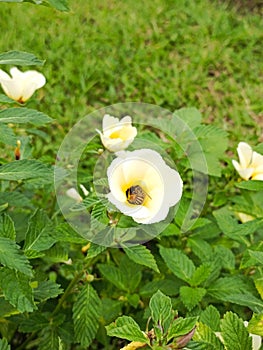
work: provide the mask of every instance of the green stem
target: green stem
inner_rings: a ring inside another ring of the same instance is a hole
[[[61,297],[57,305],[52,314],[52,317],[54,317],[58,312],[62,306],[64,302],[68,296],[71,292],[73,288],[78,282],[83,274],[83,271],[82,271],[76,275],[71,281],[67,287],[64,293]]]

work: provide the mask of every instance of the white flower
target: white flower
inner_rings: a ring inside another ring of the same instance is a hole
[[[7,73],[0,69],[0,83],[4,92],[5,92],[7,96],[16,101],[23,103],[31,97],[35,91],[45,85],[46,81],[44,75],[36,71],[31,70],[24,72],[20,71],[18,68],[14,67],[10,69],[11,78]]]
[[[83,199],[75,188],[71,188],[67,190],[66,193],[67,196],[73,199],[77,202],[82,202]]]
[[[252,150],[251,146],[244,142],[239,142],[237,150],[239,158],[239,164],[236,160],[232,160],[233,165],[241,177],[246,180],[263,180],[263,155],[260,154]]]
[[[117,152],[126,149],[132,142],[137,134],[137,129],[131,125],[131,116],[125,116],[120,120],[110,115],[106,114],[103,119],[103,130],[102,132],[98,130],[97,131],[100,135],[101,140],[105,148],[112,152]]]
[[[180,199],[182,195],[183,182],[178,172],[167,165],[159,153],[150,149],[143,149],[130,152],[126,151],[118,152],[117,157],[112,162],[107,171],[109,186],[111,191],[107,196],[110,202],[116,206],[120,211],[126,215],[131,216],[137,223],[150,224],[155,223],[165,219],[167,217],[170,207],[175,205]]]

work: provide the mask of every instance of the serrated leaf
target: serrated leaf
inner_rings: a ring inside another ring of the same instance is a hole
[[[172,306],[171,299],[163,294],[162,292],[158,290],[151,298],[149,303],[149,307],[151,311],[151,315],[155,325],[157,326],[157,324],[161,328],[164,335],[167,331],[174,316],[174,314],[172,310]]]
[[[33,299],[33,293],[32,289],[29,284],[29,278],[25,275],[19,272],[6,268],[2,268],[0,271],[0,284],[4,294],[5,298],[16,308],[21,312],[31,312],[36,308]]]
[[[0,123],[11,123],[20,124],[29,123],[36,126],[40,126],[44,125],[53,121],[53,119],[43,113],[33,109],[18,107],[16,108],[11,108],[5,109],[0,111]]]
[[[262,313],[263,311],[263,301],[252,294],[250,293],[242,293],[244,294],[235,293],[235,294],[227,296],[226,301],[234,303],[238,305],[241,305],[251,309],[253,311],[257,313]]]
[[[99,264],[98,267],[103,276],[112,283],[118,288],[122,290],[126,291],[131,294],[135,291],[139,284],[141,280],[142,276],[140,265],[137,265],[126,256],[121,259],[121,264],[117,267],[113,265],[109,264]]]
[[[105,248],[107,247],[101,246],[91,242],[90,246],[88,250],[87,258],[89,258],[90,259],[95,257],[107,249]]]
[[[33,290],[35,299],[42,302],[43,301],[48,299],[57,297],[57,296],[63,292],[63,289],[60,288],[60,285],[50,280],[46,281],[39,282],[38,287]]]
[[[263,320],[263,313],[259,314],[253,314],[252,318],[249,322],[247,327],[248,331],[252,334],[259,335],[262,337],[263,337],[263,326],[262,328]]]
[[[11,162],[4,165],[0,166],[0,180],[18,181],[21,180],[34,180],[43,183],[51,183],[53,180],[53,172],[51,168],[43,163],[36,160],[23,159],[18,161]]]
[[[110,299],[111,298],[103,298],[102,300],[101,298],[102,305],[102,309],[103,311],[102,316],[103,320],[103,324],[108,324],[118,317],[122,312],[123,301]]]
[[[168,331],[167,340],[169,341],[170,339],[184,335],[190,332],[195,326],[198,319],[197,317],[190,317],[186,318],[178,317],[180,318],[175,319],[172,324]]]
[[[124,250],[128,257],[136,263],[142,265],[146,266],[152,269],[157,272],[159,272],[159,270],[154,257],[150,251],[145,246],[141,245],[136,245],[138,246],[135,246],[124,248]]]
[[[0,350],[11,350],[10,344],[9,346],[8,343],[6,339],[4,338],[2,339],[0,339]]]
[[[191,128],[194,128],[201,124],[202,118],[202,116],[200,112],[196,108],[192,107],[188,108],[182,108],[178,110],[174,111],[174,115],[178,116],[181,119]]]
[[[11,239],[13,241],[15,241],[16,235],[14,224],[13,220],[10,217],[10,216],[5,213],[0,216],[0,236],[3,237]]]
[[[262,180],[251,180],[247,181],[243,181],[235,184],[238,188],[244,189],[252,191],[262,191],[263,189],[263,184]]]
[[[50,249],[45,251],[45,258],[46,258],[50,261],[56,263],[60,262],[64,262],[68,260],[68,250],[63,246],[58,243],[55,244],[55,245],[50,248]]]
[[[199,266],[194,272],[189,282],[192,287],[196,287],[205,281],[206,281],[209,276],[211,272],[211,264],[207,262]]]
[[[30,65],[38,65],[42,66],[45,62],[43,60],[39,60],[34,54],[26,52],[20,51],[8,51],[10,52],[5,52],[0,54],[0,64],[13,65],[21,65],[25,66]]]
[[[145,284],[140,288],[140,295],[148,297],[152,296],[153,294],[159,290],[166,295],[170,296],[174,296],[178,294],[179,293],[179,289],[182,283],[180,281],[179,283],[176,281],[167,279],[163,279],[163,280],[152,281]]]
[[[0,93],[0,102],[2,103],[13,104],[17,103],[17,102],[5,95]]]
[[[200,342],[207,345],[203,348],[206,350],[206,349],[217,350],[223,350],[224,348],[222,344],[218,338],[215,334],[207,325],[200,322],[198,325],[198,326],[193,337],[194,340]]]
[[[16,143],[17,138],[16,137],[12,129],[6,125],[4,124],[0,124],[0,143],[2,143],[6,145],[10,145],[14,147]]]
[[[97,293],[90,284],[86,284],[79,294],[76,301],[73,306],[73,318],[75,334],[75,338],[78,343],[79,341],[82,347],[88,347],[91,343],[95,337],[99,326],[99,319],[101,316],[101,301],[98,296]]]
[[[206,289],[202,288],[195,288],[186,286],[182,286],[180,289],[180,293],[181,299],[183,303],[187,308],[187,309],[191,311],[198,303],[202,300],[206,293]]]
[[[221,334],[224,341],[224,345],[226,350],[252,350],[252,339],[249,334],[241,319],[235,314],[231,312],[227,312],[224,316],[221,325]]]
[[[23,254],[20,249],[20,248],[14,241],[4,237],[0,237],[0,263],[5,266],[14,269],[23,273],[29,276],[32,276],[32,270],[28,260],[27,259]]]
[[[210,327],[215,332],[219,330],[220,322],[220,314],[218,310],[212,305],[210,305],[201,313],[200,317],[200,321]]]
[[[13,206],[18,207],[23,207],[33,208],[33,206],[29,198],[24,195],[23,193],[15,192],[6,192],[8,191],[0,193],[0,205],[6,203],[7,203],[9,207]]]
[[[59,344],[60,344],[57,328],[48,326],[48,327],[43,328],[41,333],[40,338],[38,349],[39,350],[60,350]]]
[[[49,324],[49,320],[41,312],[37,311],[34,312],[29,314],[25,316],[20,320],[19,325],[19,331],[23,333],[27,333],[34,332],[38,331],[48,326]]]
[[[212,248],[206,241],[198,238],[189,238],[187,242],[187,244],[192,250],[195,255],[203,262],[204,262],[210,259],[213,253]]]
[[[145,334],[141,331],[139,325],[130,317],[126,316],[122,316],[122,317],[117,318],[115,322],[107,326],[106,327],[107,332],[108,336],[121,338],[122,339],[126,339],[130,341],[136,341],[145,343],[149,343],[149,341]]]
[[[58,241],[73,243],[79,244],[83,244],[87,243],[87,240],[80,236],[69,224],[64,223],[57,226],[56,227],[52,234],[51,234],[54,239]]]
[[[249,255],[255,260],[258,264],[263,265],[263,252],[257,251],[248,250]]]
[[[231,250],[225,247],[220,245],[216,245],[214,248],[214,252],[219,256],[222,262],[222,267],[229,270],[233,270],[235,267],[235,256]]]
[[[54,229],[53,225],[47,215],[43,210],[38,210],[29,218],[29,224],[25,239],[24,250],[27,251],[37,251],[37,252],[49,249],[57,241],[52,237],[52,233]]]
[[[189,282],[195,270],[195,267],[192,261],[183,253],[175,248],[167,248],[160,246],[160,253],[166,264],[171,271],[179,278],[187,282]]]

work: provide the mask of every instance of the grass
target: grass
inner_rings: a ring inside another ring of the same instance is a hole
[[[83,116],[95,109],[118,102],[137,101],[155,104],[173,110],[186,106],[195,106],[202,112],[205,121],[222,127],[229,132],[234,148],[240,139],[256,144],[263,141],[262,134],[262,18],[259,12],[242,11],[225,3],[205,0],[193,1],[170,1],[154,0],[134,5],[134,1],[93,1],[79,0],[70,2],[70,13],[61,13],[52,9],[28,4],[0,4],[1,24],[0,52],[16,49],[35,53],[39,58],[47,60],[41,71],[46,75],[48,83],[40,93],[41,100],[36,107],[58,120],[58,125],[49,130],[59,144],[64,134]]]

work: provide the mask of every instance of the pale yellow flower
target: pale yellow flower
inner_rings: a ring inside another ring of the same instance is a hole
[[[16,101],[23,103],[31,97],[35,91],[45,85],[46,81],[44,75],[36,71],[31,70],[24,72],[20,71],[18,68],[14,67],[10,69],[11,78],[7,73],[0,69],[0,83],[4,92],[5,92],[7,96]]]
[[[144,347],[144,346],[148,344],[140,342],[139,342],[132,341],[134,342],[132,342],[126,346],[121,349],[122,350],[136,350],[136,349]]]
[[[126,151],[118,152],[117,157],[112,162],[107,171],[110,192],[107,196],[110,202],[113,204],[124,214],[132,217],[135,222],[146,224],[151,224],[163,220],[167,217],[170,207],[178,203],[182,195],[183,183],[178,172],[167,165],[159,153],[150,149],[142,149],[130,152]]]
[[[103,119],[103,128],[102,132],[98,130],[97,131],[100,135],[101,140],[105,148],[112,152],[117,152],[125,149],[132,143],[134,139],[137,134],[137,130],[135,126],[134,128],[131,123],[132,121],[130,116],[125,116],[120,120],[110,115],[106,114]]]
[[[233,165],[241,177],[245,180],[263,180],[263,155],[260,154],[252,150],[251,146],[244,142],[239,142],[237,150],[239,158],[239,164],[236,160],[232,160]]]
[[[238,218],[242,223],[247,223],[245,222],[251,221],[255,219],[256,218],[248,214],[241,212],[236,212],[236,214]]]

